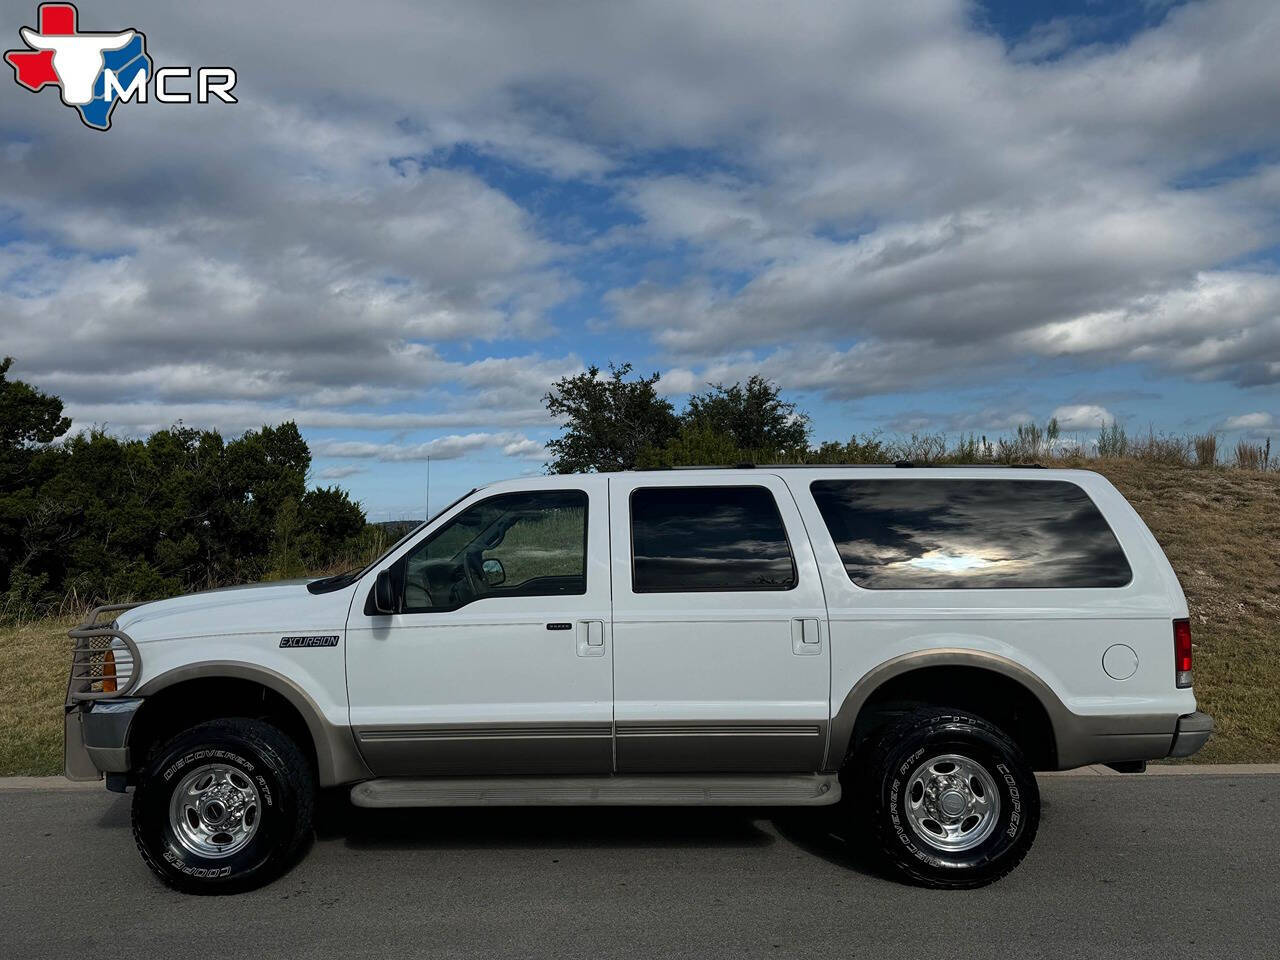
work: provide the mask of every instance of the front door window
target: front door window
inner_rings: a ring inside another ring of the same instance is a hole
[[[454,610],[478,600],[493,597],[577,595],[586,594],[586,532],[587,494],[581,490],[505,494],[488,498],[468,508],[408,554],[398,566],[402,590],[402,613]]]

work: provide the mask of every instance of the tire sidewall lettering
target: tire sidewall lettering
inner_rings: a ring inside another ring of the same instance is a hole
[[[259,791],[260,798],[266,807],[274,807],[274,802],[269,783],[266,777],[261,774],[257,774],[253,777]]]
[[[1017,779],[1005,763],[998,763],[995,769],[1002,779],[1008,793],[1008,799],[1010,810],[1008,826],[1003,833],[1011,840],[1016,839],[1022,823],[1022,809],[1021,794]]]
[[[154,850],[166,869],[193,880],[218,884],[231,881],[256,869],[271,852],[274,818],[280,815],[280,797],[270,751],[264,754],[253,742],[238,744],[198,746],[184,751],[163,766],[155,777],[151,802],[155,819]],[[170,800],[181,776],[204,763],[223,763],[236,768],[252,781],[258,791],[264,818],[257,837],[243,850],[223,862],[203,858],[180,847],[175,841],[167,819]],[[269,811],[272,819],[266,820]]]
[[[179,853],[170,846],[166,846],[162,856],[170,866],[187,876],[200,879],[217,879],[231,876],[232,869],[229,865],[218,868],[193,866],[184,861]]]
[[[885,788],[885,807],[893,840],[917,862],[933,869],[950,871],[978,867],[997,859],[1017,842],[1025,824],[1022,789],[1017,775],[969,718],[940,715],[934,717],[927,726],[932,728],[922,745],[911,749],[899,762],[894,763]],[[976,847],[952,858],[929,849],[917,839],[906,818],[907,777],[929,754],[951,751],[967,756],[993,773],[1003,801],[1000,817],[1002,821],[988,839]]]
[[[167,766],[161,775],[162,780],[167,783],[186,768],[197,762],[205,760],[219,760],[237,764],[246,774],[254,775],[258,767],[252,762],[238,754],[222,748],[201,748],[187,753]],[[254,779],[261,779],[259,775]]]
[[[251,717],[230,717],[205,720],[176,733],[153,750],[139,775],[131,806],[133,836],[147,866],[164,884],[187,893],[230,893],[254,889],[272,881],[289,868],[311,839],[316,799],[315,769],[299,741],[270,720]],[[239,772],[257,791],[260,811],[255,834],[245,846],[225,857],[208,857],[188,848],[180,835],[183,825],[176,821],[174,794],[183,778],[213,762]]]

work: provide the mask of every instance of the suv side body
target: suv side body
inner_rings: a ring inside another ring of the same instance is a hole
[[[105,676],[102,651],[115,653],[111,684],[73,673],[67,711],[67,775],[81,780],[105,773],[111,789],[150,783],[148,768],[174,734],[230,716],[252,717],[297,745],[319,786],[354,785],[354,801],[372,806],[475,802],[729,802],[830,803],[870,782],[888,735],[906,742],[932,713],[970,726],[931,734],[961,742],[980,726],[1005,739],[981,749],[1004,750],[1029,769],[1066,769],[1094,762],[1127,765],[1196,751],[1212,731],[1189,686],[1176,684],[1174,623],[1188,618],[1186,600],[1165,555],[1135,511],[1105,478],[1087,471],[1006,468],[766,467],[521,478],[472,491],[355,576],[202,593],[122,610],[114,623],[81,628],[77,658]],[[998,874],[938,868],[927,845],[905,872],[915,880],[985,882]],[[944,765],[919,780],[954,804],[956,772]],[[967,800],[980,814],[984,791],[976,774]],[[441,776],[462,791],[441,801]],[[500,778],[468,793],[467,778]],[[871,805],[901,799],[891,790]]]

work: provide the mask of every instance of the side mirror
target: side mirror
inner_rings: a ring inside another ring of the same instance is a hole
[[[397,607],[393,580],[390,570],[382,570],[377,576],[373,590],[372,603],[374,612],[380,615],[391,615],[397,612]]]
[[[482,575],[485,582],[488,586],[498,586],[505,582],[505,570],[501,561],[494,559],[488,559],[483,561],[482,566]]]

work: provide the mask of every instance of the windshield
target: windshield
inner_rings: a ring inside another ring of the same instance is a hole
[[[312,594],[321,594],[342,589],[356,582],[391,554],[396,551],[446,512],[476,492],[480,488],[472,488],[413,528],[406,534],[369,564],[346,572],[312,581],[306,586]]]

